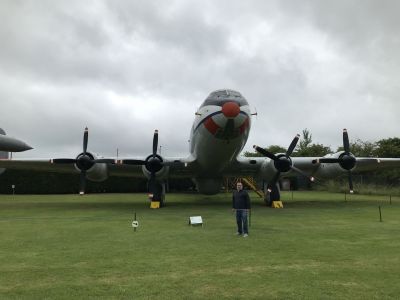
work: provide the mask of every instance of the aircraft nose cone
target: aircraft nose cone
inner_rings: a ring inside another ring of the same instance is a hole
[[[237,116],[240,112],[240,108],[238,104],[234,102],[226,102],[222,107],[222,111],[225,117],[229,118],[233,118]]]

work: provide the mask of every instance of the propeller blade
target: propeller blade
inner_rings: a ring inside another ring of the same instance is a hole
[[[65,158],[62,158],[58,159],[52,159],[51,162],[55,164],[72,164],[76,163],[76,159]]]
[[[96,159],[92,161],[95,163],[100,163],[115,164],[116,162],[116,160],[112,159]]]
[[[88,128],[86,127],[84,132],[83,143],[83,152],[85,155],[87,151],[88,139]]]
[[[352,194],[354,192],[353,185],[352,175],[350,169],[348,172],[348,177],[349,183],[350,193]]]
[[[86,170],[82,170],[80,174],[80,193],[82,196],[85,192],[86,184]]]
[[[274,154],[266,150],[265,149],[255,145],[252,147],[258,152],[264,156],[269,158],[275,161],[276,160],[278,159]]]
[[[345,153],[349,153],[350,151],[349,137],[348,136],[347,129],[343,129],[343,145]]]
[[[158,130],[155,130],[153,138],[153,157],[154,159],[157,153],[158,143]]]
[[[301,170],[293,166],[291,166],[291,169],[296,172],[302,175],[307,178],[312,182],[316,181],[314,180],[316,179],[312,176],[310,176]]]
[[[142,160],[128,159],[124,159],[126,160],[120,160],[121,164],[132,165],[144,165],[146,162]]]
[[[291,155],[295,148],[297,144],[300,137],[300,136],[298,133],[294,138],[289,146],[288,150],[287,148],[286,156],[287,158]]]

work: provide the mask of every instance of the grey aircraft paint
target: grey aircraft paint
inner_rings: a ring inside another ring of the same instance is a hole
[[[0,128],[0,151],[11,152],[20,152],[29,150],[33,148],[22,141],[12,137],[6,136],[6,134],[4,130]],[[6,157],[1,157],[4,158]]]

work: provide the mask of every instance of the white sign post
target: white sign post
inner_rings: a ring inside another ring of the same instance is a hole
[[[137,220],[136,211],[134,214],[134,220],[132,222],[132,226],[134,230],[135,233],[139,225],[139,222]]]
[[[189,218],[189,225],[199,225],[203,226],[203,221],[201,216],[192,216],[190,217]]]
[[[13,185],[15,184],[11,185],[11,187],[13,191],[13,195],[15,195],[15,185]]]
[[[139,222],[135,220],[133,221],[132,222],[132,227],[136,229],[139,225]]]

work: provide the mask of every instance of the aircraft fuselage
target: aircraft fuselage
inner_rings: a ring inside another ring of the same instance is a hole
[[[190,146],[190,153],[196,159],[200,169],[195,181],[200,192],[207,194],[217,193],[220,189],[222,174],[225,168],[231,164],[237,157],[242,150],[248,138],[251,125],[251,116],[249,104],[241,94],[232,90],[218,90],[210,94],[196,113],[196,117],[191,131]]]

